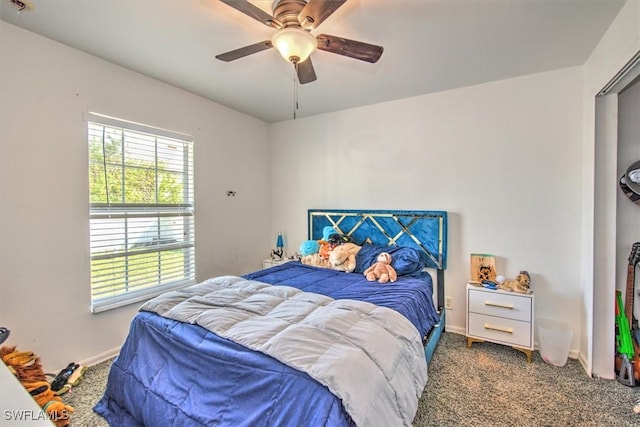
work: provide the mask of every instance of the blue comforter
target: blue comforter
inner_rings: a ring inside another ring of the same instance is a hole
[[[132,321],[130,332],[110,371],[106,391],[94,410],[114,426],[347,426],[353,424],[339,400],[330,391],[307,375],[264,354],[246,349],[240,345],[218,336],[197,325],[186,324],[147,312],[140,312]],[[395,309],[404,315],[424,334],[439,319],[431,299],[432,285],[429,275],[421,279],[403,277],[391,285],[370,284],[359,274],[349,274],[307,266],[294,262],[246,275],[248,279],[291,286],[310,292],[325,294],[335,299],[346,298],[361,300]]]
[[[298,262],[291,262],[249,274],[243,277],[275,285],[285,285],[295,287],[304,291],[317,293],[329,296],[335,299],[351,299],[369,302],[381,306],[391,308],[399,312],[412,322],[423,338],[440,319],[433,303],[433,283],[430,275],[425,271],[418,277],[400,276],[397,282],[382,285],[376,282],[369,282],[362,274],[354,273],[345,273],[328,269],[304,265]]]

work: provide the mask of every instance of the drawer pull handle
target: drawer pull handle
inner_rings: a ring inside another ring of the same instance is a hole
[[[506,305],[485,301],[485,305],[490,306],[496,307],[509,309],[513,309],[515,307],[512,305]]]
[[[506,333],[513,334],[513,329],[511,328],[504,328],[496,327],[486,324],[485,323],[484,328],[488,330],[492,330]]]

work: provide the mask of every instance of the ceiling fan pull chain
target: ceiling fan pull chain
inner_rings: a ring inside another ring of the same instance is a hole
[[[298,81],[297,77],[298,71],[298,64],[294,62],[294,80],[293,78],[294,86],[294,106],[293,117],[294,121],[297,117],[298,103]]]

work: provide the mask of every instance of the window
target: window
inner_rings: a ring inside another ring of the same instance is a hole
[[[90,213],[91,306],[94,313],[147,299],[171,289],[195,283],[195,269],[193,185],[193,144],[190,138],[184,135],[120,120],[89,112],[88,126]]]

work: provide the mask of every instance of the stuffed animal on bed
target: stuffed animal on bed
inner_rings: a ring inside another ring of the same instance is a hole
[[[323,233],[322,240],[326,242],[329,242],[331,235],[339,233],[335,230],[335,228],[331,226],[325,226],[323,229]]]
[[[330,268],[348,273],[353,272],[356,266],[356,256],[360,250],[361,247],[353,243],[344,243],[334,247],[329,254],[329,260]]]
[[[318,251],[320,258],[326,259],[328,260],[330,252],[337,245],[331,242],[331,237],[339,233],[331,226],[325,226],[323,229],[323,235],[322,239],[318,241],[319,247],[319,251]]]
[[[302,243],[299,250],[301,257],[300,261],[304,264],[319,267],[328,268],[329,264],[328,255],[327,258],[322,258],[319,253],[320,247],[319,241],[311,240],[307,240]]]
[[[302,242],[299,248],[299,253],[301,257],[303,257],[314,254],[319,252],[320,245],[319,245],[317,241],[313,240],[309,240]]]
[[[329,259],[320,257],[319,253],[312,254],[301,257],[301,263],[307,265],[318,267],[326,268],[330,268]]]
[[[319,246],[319,250],[318,255],[320,258],[328,260],[329,256],[330,253],[333,248],[330,243],[323,240],[318,240]]]
[[[340,245],[346,243],[355,243],[355,241],[350,236],[338,233],[335,233],[330,235],[328,240],[329,244],[335,247],[335,246]]]
[[[392,259],[390,254],[386,252],[382,252],[377,257],[377,262],[372,265],[363,272],[364,275],[368,281],[377,281],[380,283],[395,282],[397,279],[397,272],[391,265]]]

